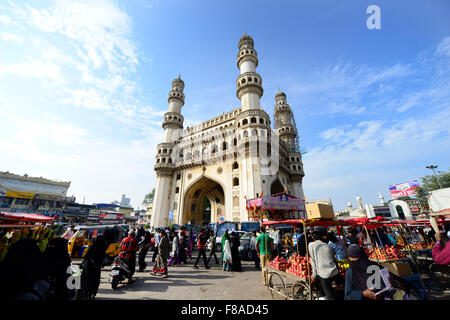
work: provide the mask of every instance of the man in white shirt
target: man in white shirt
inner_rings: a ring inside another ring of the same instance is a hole
[[[63,238],[67,240],[71,239],[75,232],[74,231],[75,226],[73,225],[62,235],[62,239]]]
[[[333,249],[326,243],[322,241],[323,235],[321,231],[315,230],[312,235],[314,242],[309,243],[308,248],[309,254],[311,258],[312,272],[312,281],[314,282],[319,281],[328,300],[336,300],[336,293],[333,287],[333,282],[340,283],[339,271],[334,255]]]

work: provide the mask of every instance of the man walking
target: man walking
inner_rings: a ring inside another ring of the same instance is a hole
[[[262,228],[259,228],[261,234],[257,237],[255,248],[256,249],[261,262],[262,274],[263,282],[264,286],[267,286],[267,272],[265,268],[269,263],[270,261],[273,250],[273,239],[268,236],[264,227],[260,227]]]
[[[130,269],[129,283],[133,282],[132,277],[134,275],[136,262],[136,252],[137,252],[139,248],[137,242],[135,238],[135,231],[131,230],[128,237],[123,239],[121,243],[121,252],[119,253],[119,257],[127,259],[128,263],[129,271]]]
[[[323,242],[322,231],[317,230],[312,233],[313,242],[308,244],[308,250],[311,258],[312,274],[312,283],[319,281],[325,293],[327,300],[337,300],[336,293],[333,287],[333,281],[335,285],[340,284],[339,270],[338,269],[333,250],[327,243]]]
[[[199,253],[195,263],[193,267],[194,269],[198,269],[197,264],[202,256],[205,264],[205,269],[209,269],[209,268],[206,256],[206,245],[207,241],[204,229],[202,229],[199,234],[197,238],[197,244],[199,251]]]
[[[214,233],[214,231],[210,231],[210,239],[209,237],[210,251],[209,256],[207,261],[208,265],[212,257],[214,257],[216,265],[217,264],[219,264],[219,261],[216,255],[216,237]]]
[[[158,250],[159,244],[161,237],[160,233],[160,229],[157,229],[154,238],[155,236],[155,244],[154,253],[152,258],[152,262],[155,262],[155,260],[158,254]]]

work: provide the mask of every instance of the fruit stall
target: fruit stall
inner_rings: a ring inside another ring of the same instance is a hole
[[[362,225],[370,242],[371,248],[363,247],[369,259],[388,269],[392,273],[402,278],[411,285],[417,297],[423,300],[427,299],[427,292],[426,292],[422,277],[420,275],[420,265],[418,262],[411,246],[410,240],[407,235],[408,230],[405,227],[405,221],[369,221]],[[369,234],[368,230],[374,230],[379,242],[382,243],[379,230],[378,229],[387,227],[396,229],[398,235],[396,241],[396,245],[381,245],[373,242]]]
[[[294,300],[316,300],[323,295],[320,287],[315,284],[311,283],[312,277],[312,271],[311,260],[308,254],[308,249],[305,257],[295,254],[287,259],[280,256],[276,257],[266,268],[268,276],[268,287],[273,299]],[[261,224],[264,226],[273,226],[279,224],[291,224],[296,229],[298,225],[303,225],[305,230],[308,227],[328,227],[332,226],[336,227],[346,225],[344,221],[333,220],[311,219],[290,219],[292,220],[266,221]],[[349,261],[341,261],[339,264],[339,269],[342,274],[349,265]],[[308,244],[306,240],[306,248]]]
[[[4,259],[12,244],[13,244],[22,239],[28,238],[36,240],[38,246],[42,252],[45,250],[49,239],[53,236],[54,232],[52,225],[55,220],[54,218],[43,215],[31,213],[22,213],[0,212],[0,228],[1,234],[0,243],[0,262]]]

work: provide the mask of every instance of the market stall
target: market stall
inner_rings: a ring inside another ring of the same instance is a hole
[[[16,243],[19,239],[30,238],[36,240],[39,247],[42,252],[46,249],[48,241],[52,236],[54,232],[53,226],[54,218],[38,214],[28,213],[22,213],[0,212],[0,230],[1,234],[0,243],[0,262],[4,259],[12,244]]]
[[[281,257],[275,258],[266,268],[268,275],[268,288],[273,298],[276,299],[280,298],[288,300],[316,300],[323,295],[320,287],[312,283],[312,272],[311,261],[308,252],[308,243],[306,240],[306,256],[302,257],[298,253],[293,255],[286,260]],[[305,231],[307,227],[334,227],[339,228],[348,225],[345,221],[335,220],[307,219],[288,219],[290,220],[270,221],[266,221],[261,224],[264,226],[274,226],[280,224],[292,224],[295,230],[299,225],[303,225]],[[345,267],[345,262],[339,264],[340,272],[345,271],[341,269]]]
[[[284,193],[268,196],[262,196],[258,198],[250,199],[246,200],[246,208],[248,212],[249,220],[255,221],[268,220],[298,219],[306,217],[306,210],[304,201],[291,195]]]

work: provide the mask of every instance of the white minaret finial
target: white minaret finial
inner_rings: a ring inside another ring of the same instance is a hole
[[[380,201],[381,206],[382,205],[385,205],[385,202],[384,197],[381,192],[379,192],[379,196],[378,197]]]
[[[358,205],[359,209],[363,209],[363,205],[362,200],[360,196],[357,196],[356,198]]]
[[[242,106],[242,110],[256,109],[260,109],[260,99],[263,94],[262,81],[262,77],[255,71],[258,64],[257,52],[254,48],[254,42],[251,36],[250,36],[245,33],[238,42],[239,51],[237,55],[237,66],[240,70],[240,74],[236,81],[236,88],[237,86],[236,95],[241,100]]]

